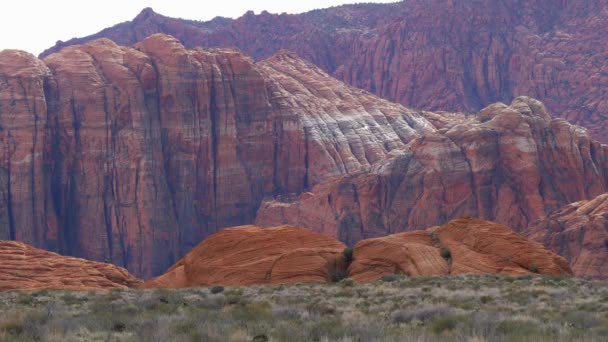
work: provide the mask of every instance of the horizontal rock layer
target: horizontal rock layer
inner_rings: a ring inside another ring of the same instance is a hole
[[[569,203],[594,197],[605,192],[608,181],[608,146],[593,141],[585,130],[569,124],[562,119],[551,119],[541,102],[520,96],[509,106],[497,103],[485,109],[475,116],[462,117],[424,113],[439,129],[414,139],[403,149],[392,153],[390,158],[378,162],[369,170],[336,177],[320,184],[296,198],[268,200],[263,203],[257,215],[257,225],[270,226],[287,223],[305,227],[334,236],[351,245],[363,239],[442,224],[452,219],[464,216],[477,217],[501,223],[521,232],[531,222],[539,219]]]
[[[38,249],[22,243],[11,241],[0,241],[0,291],[11,290],[28,290],[51,289],[80,290],[102,289],[136,287],[140,285],[141,281],[130,274],[124,269],[110,264],[94,262],[82,259],[63,256],[50,252]]]
[[[217,18],[209,22],[198,22],[164,17],[147,8],[133,21],[115,26],[88,37],[58,43],[42,55],[58,51],[63,47],[105,37],[124,45],[132,45],[153,33],[166,33],[176,36],[188,47],[203,46],[237,47],[259,60],[268,57],[281,49],[291,49],[340,79],[393,101],[428,110],[475,111],[497,101],[510,102],[514,97],[522,95],[535,97],[546,103],[553,113],[590,129],[594,137],[606,142],[608,103],[605,94],[608,78],[607,39],[603,29],[608,25],[608,0],[579,1],[551,0],[513,1],[412,0],[393,4],[367,4],[340,6],[297,15],[275,15],[264,12],[258,15],[250,12],[236,20]]]
[[[603,194],[591,200],[573,203],[553,213],[546,218],[531,223],[524,233],[529,238],[544,244],[549,249],[565,257],[570,263],[575,275],[582,277],[608,278],[608,194]]]

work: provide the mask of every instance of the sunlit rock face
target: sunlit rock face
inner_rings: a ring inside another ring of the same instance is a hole
[[[569,124],[562,119],[552,119],[541,102],[521,96],[509,105],[496,104],[484,109],[476,117],[460,118],[454,116],[425,113],[431,122],[437,119],[438,130],[415,139],[383,161],[376,163],[370,170],[333,178],[316,186],[311,191],[289,200],[267,200],[262,204],[257,217],[257,225],[296,224],[337,237],[350,245],[362,239],[442,224],[452,219],[464,216],[477,217],[501,223],[520,231],[533,221],[541,218],[564,205],[583,199],[592,198],[604,192],[608,181],[608,147],[592,140],[586,130]]]

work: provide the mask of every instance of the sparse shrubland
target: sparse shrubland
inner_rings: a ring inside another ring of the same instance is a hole
[[[244,288],[203,288],[179,290],[117,290],[102,292],[43,291],[30,293],[20,292],[0,293],[0,341],[294,341],[599,341],[608,339],[608,282],[562,278],[533,277],[465,276],[445,278],[410,278],[396,274],[374,283],[359,284],[346,279],[334,284],[307,284],[264,286]]]

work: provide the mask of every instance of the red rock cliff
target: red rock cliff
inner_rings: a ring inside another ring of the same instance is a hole
[[[545,102],[551,112],[574,123],[589,127],[593,136],[604,142],[608,128],[605,118],[608,108],[604,90],[608,83],[606,75],[608,64],[607,40],[603,30],[608,24],[608,0],[581,1],[549,0],[515,1],[412,0],[394,4],[369,4],[341,6],[297,15],[273,15],[266,12],[256,15],[251,12],[236,20],[217,18],[209,22],[198,22],[163,17],[146,8],[135,20],[109,28],[95,35],[59,44],[42,55],[58,51],[62,47],[105,37],[125,45],[132,45],[150,34],[160,32],[176,36],[187,46],[212,46],[237,47],[258,59],[266,58],[283,48],[294,51],[340,79],[393,101],[428,110],[476,111],[496,101],[509,102],[516,96],[531,96]]]
[[[521,97],[514,100],[511,105],[497,104],[490,106],[474,117],[462,118],[425,113],[441,129],[412,140],[405,148],[391,152],[390,158],[377,163],[369,170],[330,179],[295,199],[265,201],[258,212],[257,225],[268,226],[289,223],[326,233],[350,244],[362,239],[442,224],[451,219],[466,216],[477,217],[502,223],[520,231],[533,221],[539,219],[569,203],[594,197],[604,192],[608,184],[608,146],[593,141],[584,129],[569,124],[562,119],[552,119],[542,104],[534,99]]]
[[[7,51],[0,53],[0,141],[2,145],[0,164],[0,239],[16,239],[66,254],[119,264],[142,276],[151,276],[165,270],[202,239],[220,228],[253,222],[258,207],[265,196],[302,192],[328,177],[365,169],[415,138],[434,130],[433,125],[420,114],[339,82],[311,64],[283,51],[258,64],[235,50],[186,50],[175,38],[155,34],[132,48],[121,47],[106,39],[69,47],[42,60],[21,52]]]

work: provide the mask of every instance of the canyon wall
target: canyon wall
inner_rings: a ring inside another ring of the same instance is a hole
[[[606,96],[608,62],[607,39],[603,32],[608,23],[608,0],[581,1],[547,0],[518,1],[413,0],[390,4],[364,4],[339,6],[296,15],[249,12],[238,19],[217,18],[206,23],[165,17],[146,9],[132,21],[120,24],[91,36],[58,43],[42,55],[58,51],[63,47],[105,37],[124,45],[133,45],[154,32],[172,34],[188,47],[237,47],[258,60],[267,58],[281,49],[288,49],[312,62],[339,79],[388,99],[411,107],[432,110],[475,112],[494,102],[509,102],[517,96],[530,96],[543,101],[552,113],[569,121],[589,128],[594,138],[606,142],[608,103]]]

